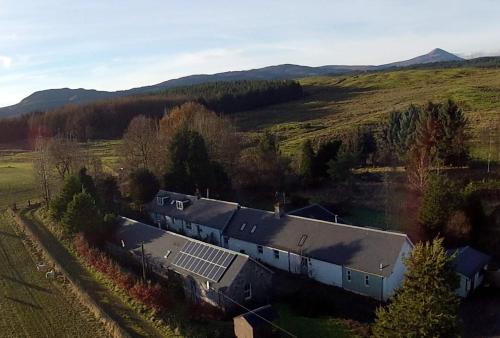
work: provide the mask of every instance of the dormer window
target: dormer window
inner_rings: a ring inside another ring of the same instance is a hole
[[[254,225],[251,230],[251,231],[249,232],[253,234],[256,230],[256,227],[258,226]]]
[[[240,231],[244,231],[245,228],[247,224],[246,222],[242,224],[240,228]]]
[[[181,211],[185,209],[189,204],[190,200],[188,199],[184,199],[186,200],[177,200],[175,201],[176,205],[176,209],[181,210]]]
[[[159,206],[163,206],[164,205],[163,201],[163,197],[157,197],[157,203]]]

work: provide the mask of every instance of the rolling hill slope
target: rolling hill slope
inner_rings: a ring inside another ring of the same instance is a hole
[[[481,135],[489,128],[500,123],[500,69],[462,68],[435,70],[403,70],[371,73],[348,76],[329,76],[304,78],[299,81],[307,94],[304,99],[287,103],[235,114],[235,121],[242,130],[250,133],[269,128],[278,133],[284,153],[293,154],[306,138],[318,141],[342,134],[350,129],[363,125],[377,125],[393,110],[403,108],[411,103],[424,105],[428,100],[441,101],[451,97],[462,106],[470,122],[471,143],[473,155],[484,158],[486,143],[481,140]]]
[[[213,74],[198,74],[169,80],[153,85],[112,92],[82,89],[72,89],[66,88],[45,90],[36,92],[27,97],[17,104],[6,107],[0,108],[0,118],[36,111],[43,111],[60,107],[69,104],[82,104],[104,99],[148,93],[175,87],[218,81],[253,80],[272,80],[291,79],[314,76],[347,74],[359,72],[381,70],[392,68],[405,67],[436,62],[460,62],[462,59],[441,49],[435,49],[429,53],[408,60],[376,66],[356,65],[330,65],[313,67],[290,64],[284,64],[240,71],[231,71]]]

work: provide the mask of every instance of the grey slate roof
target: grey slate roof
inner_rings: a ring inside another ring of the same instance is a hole
[[[403,244],[408,239],[405,234],[371,229],[316,220],[290,215],[285,215],[280,218],[276,218],[273,212],[242,207],[236,213],[225,232],[227,236],[244,241],[300,254],[302,249],[302,255],[323,261],[382,276],[387,277],[391,274],[400,252]],[[297,245],[304,234],[308,237],[302,246]],[[247,223],[243,231],[240,230],[243,223]],[[257,226],[255,232],[251,233],[253,225]],[[380,271],[380,264],[384,265]]]
[[[335,222],[335,214],[330,211],[324,207],[318,204],[312,204],[305,207],[298,209],[292,211],[287,214],[292,215],[321,220],[331,222]]]
[[[170,199],[162,206],[158,205],[156,198],[146,205],[147,211],[155,212],[192,222],[198,224],[209,226],[219,230],[223,230],[229,222],[234,213],[238,207],[237,203],[223,201],[204,198],[199,199],[195,196],[182,194],[161,190],[156,196],[168,196]],[[170,201],[175,200],[186,200],[187,198],[190,202],[189,205],[183,210],[178,210],[174,204],[170,204]]]
[[[451,255],[452,254],[457,253],[456,257],[454,258],[455,270],[459,273],[467,277],[473,277],[476,273],[482,269],[491,261],[491,257],[469,246],[465,246],[454,250],[450,250],[447,252]]]
[[[250,326],[255,327],[262,325],[270,325],[265,320],[269,321],[271,322],[279,317],[276,312],[271,305],[266,305],[245,313],[239,316],[245,319]],[[261,319],[263,318],[266,320]]]
[[[203,283],[206,282],[206,279],[173,265],[173,262],[178,253],[187,241],[198,241],[194,239],[167,231],[123,217],[121,217],[121,225],[114,235],[114,242],[121,247],[123,242],[127,251],[132,251],[140,256],[141,252],[141,242],[144,242],[144,250],[149,260],[161,265],[166,269],[171,269],[181,274],[190,276]],[[210,283],[215,290],[230,286],[233,281],[245,264],[249,261],[249,257],[240,253],[229,251],[236,255],[235,259],[231,263],[218,283]],[[229,250],[214,246],[219,249],[228,251]],[[165,256],[170,249],[170,252],[166,258]],[[206,246],[211,244],[204,243]]]

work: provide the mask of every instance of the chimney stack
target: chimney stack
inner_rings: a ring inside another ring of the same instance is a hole
[[[285,198],[280,198],[280,193],[278,192],[277,191],[275,195],[275,199],[274,210],[275,218],[279,219],[280,218],[284,215],[284,199]],[[284,197],[284,193],[283,196]]]

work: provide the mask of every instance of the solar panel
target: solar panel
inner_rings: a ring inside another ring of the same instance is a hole
[[[234,259],[236,255],[225,250],[213,247],[206,244],[189,240],[185,244],[174,260],[173,265],[214,282],[219,282],[223,275]]]

